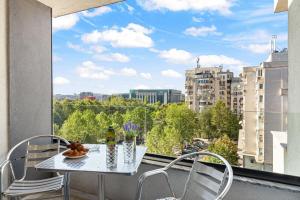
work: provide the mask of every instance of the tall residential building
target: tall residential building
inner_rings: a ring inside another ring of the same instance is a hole
[[[231,84],[233,77],[233,73],[228,71],[224,72],[221,67],[197,67],[190,70],[186,70],[186,80],[185,84],[186,92],[186,98],[185,100],[190,109],[198,112],[204,109],[205,107],[213,105],[217,100],[223,100],[229,108],[231,105]]]
[[[146,101],[149,103],[154,103],[159,102],[162,104],[174,103],[178,103],[184,101],[182,93],[178,90],[168,89],[131,89],[129,95],[129,99],[136,99],[144,101]]]
[[[288,103],[287,98],[288,74],[288,54],[286,50],[279,52],[274,52],[270,54],[269,58],[258,67],[246,67],[243,71],[243,85],[244,89],[243,106],[243,117],[242,130],[240,130],[239,141],[239,152],[243,159],[243,165],[245,168],[249,168],[272,171],[273,153],[273,137],[271,131],[278,131],[285,132],[287,129],[287,107]]]
[[[234,113],[240,117],[242,117],[243,103],[243,82],[241,78],[239,77],[235,77],[232,79],[231,88],[231,109],[233,112]]]

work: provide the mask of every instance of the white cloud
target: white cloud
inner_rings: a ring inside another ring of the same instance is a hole
[[[82,78],[94,79],[101,80],[106,80],[110,78],[111,76],[115,74],[115,72],[111,70],[107,69],[105,69],[102,67],[98,66],[94,63],[91,61],[84,61],[76,70],[77,74]]]
[[[268,42],[272,39],[272,35],[274,35],[265,30],[258,29],[251,32],[243,32],[238,34],[228,35],[223,38],[223,40],[233,42],[238,42],[257,43],[264,43]],[[279,33],[281,34],[277,34],[277,41],[281,42],[287,40],[287,33]]]
[[[152,75],[149,73],[140,73],[141,77],[148,80],[152,79]]]
[[[121,70],[120,74],[124,76],[136,76],[137,75],[137,71],[135,69],[131,68],[126,68],[126,67],[122,69]]]
[[[251,45],[243,46],[243,48],[248,50],[254,53],[258,54],[262,54],[270,52],[271,48],[270,44],[249,44]]]
[[[63,77],[56,77],[53,79],[53,83],[56,85],[63,85],[68,84],[71,82],[69,80]]]
[[[286,23],[287,17],[287,15],[285,14],[280,14],[274,15],[274,11],[273,4],[261,5],[259,3],[259,5],[255,7],[248,10],[243,10],[236,12],[234,17],[235,19],[241,21],[242,24],[256,24],[271,23],[275,23],[277,24],[282,23]]]
[[[132,14],[134,12],[135,8],[126,3],[125,4],[129,13]]]
[[[82,40],[86,43],[97,43],[101,41],[109,42],[113,47],[134,48],[148,48],[153,46],[153,42],[150,36],[149,38],[149,36],[152,32],[152,30],[146,28],[140,25],[132,23],[131,23],[124,27],[113,27],[110,29],[102,31],[94,30],[93,32],[82,35]]]
[[[138,85],[134,88],[137,89],[149,89],[150,87],[146,85],[141,84],[139,85]]]
[[[62,58],[54,54],[52,60],[54,61],[52,62],[57,62],[62,61]]]
[[[55,32],[61,30],[66,30],[70,29],[76,25],[79,20],[79,16],[76,14],[69,14],[71,15],[66,15],[61,17],[55,18],[53,18],[52,25],[53,32]]]
[[[214,11],[218,12],[223,15],[227,15],[231,14],[231,8],[234,4],[234,0],[137,0],[138,4],[141,5],[144,9],[149,11],[154,10],[160,10],[181,11],[190,11],[188,10],[197,11]]]
[[[158,56],[164,59],[168,62],[175,64],[189,64],[193,62],[193,56],[190,52],[183,50],[179,50],[175,48],[173,48],[169,50],[160,51]]]
[[[184,32],[186,35],[190,35],[195,37],[202,36],[202,37],[210,35],[222,35],[222,33],[218,32],[217,33],[217,28],[213,25],[209,27],[202,26],[204,27],[191,27],[185,30]]]
[[[266,53],[271,50],[270,49],[270,45],[269,44],[272,38],[272,33],[269,32],[265,30],[259,30],[261,29],[250,32],[243,32],[238,34],[228,35],[223,38],[223,40],[230,42],[231,42],[238,48],[245,49],[250,51],[254,53]],[[286,42],[288,37],[287,33],[281,33],[277,34],[277,43],[280,44],[287,45]]]
[[[200,61],[200,65],[204,67],[217,66],[223,65],[221,66],[223,66],[225,70],[229,70],[235,74],[236,75],[240,74],[244,66],[248,66],[248,64],[238,59],[231,57],[230,57],[223,55],[201,55],[200,57],[199,55]]]
[[[93,45],[95,46],[91,46],[91,50],[92,50],[97,53],[102,53],[106,51],[107,49],[103,46],[97,45]]]
[[[202,55],[200,56],[199,57],[200,61],[200,65],[205,66],[210,66],[229,65],[235,65],[241,66],[245,63],[237,59],[223,55]]]
[[[181,78],[182,76],[180,73],[171,69],[167,69],[169,70],[165,70],[161,71],[161,75],[165,77],[176,78]]]
[[[67,45],[68,47],[76,51],[84,53],[92,53],[92,52],[88,50],[77,44],[74,44],[70,42],[68,42]]]
[[[109,54],[103,54],[95,55],[94,58],[98,60],[112,62],[119,62],[123,63],[131,61],[130,60],[130,58],[123,54],[117,53],[111,53]]]
[[[110,7],[104,6],[102,7],[101,7],[88,11],[83,11],[81,12],[84,17],[93,17],[105,14],[113,11],[112,10]]]
[[[192,21],[198,23],[204,22],[204,19],[199,17],[192,17]]]

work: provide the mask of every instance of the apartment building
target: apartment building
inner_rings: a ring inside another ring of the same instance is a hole
[[[212,105],[218,100],[223,100],[229,108],[231,105],[231,84],[233,77],[233,73],[229,71],[224,72],[222,67],[197,67],[190,70],[186,70],[186,80],[185,84],[186,92],[186,102],[189,108],[197,112],[201,112],[204,108]]]
[[[235,114],[241,118],[242,117],[243,103],[243,82],[241,78],[239,77],[235,77],[232,79],[231,86],[231,109]]]
[[[287,96],[288,74],[288,54],[286,50],[279,52],[274,52],[270,54],[269,58],[258,67],[248,67],[244,68],[242,77],[243,81],[244,94],[243,97],[243,115],[242,130],[240,130],[239,141],[239,152],[243,160],[243,166],[246,168],[250,168],[271,171],[273,170],[273,137],[271,131],[279,131],[283,132],[287,130],[287,108],[288,103]]]
[[[184,101],[183,97],[182,92],[178,90],[168,89],[131,89],[129,95],[129,99],[136,99],[144,101],[146,101],[149,103],[154,103],[159,102],[162,104],[174,103],[178,103]]]

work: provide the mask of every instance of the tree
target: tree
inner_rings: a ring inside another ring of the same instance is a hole
[[[208,150],[213,153],[220,155],[226,159],[229,163],[233,165],[237,165],[238,163],[238,151],[237,144],[233,141],[226,135],[224,135],[220,138],[216,139],[213,143],[209,145]],[[223,162],[215,158],[210,157],[206,157],[204,160],[210,162],[217,163],[221,163]]]
[[[210,139],[222,137],[225,133],[227,135],[232,139],[237,140],[238,138],[238,133],[240,128],[239,120],[237,116],[229,109],[223,101],[219,100],[216,104],[211,107],[206,109],[199,114],[199,130],[201,137],[209,138]]]
[[[97,121],[96,122],[96,117],[95,113],[90,110],[86,110],[82,112],[78,111],[73,112],[67,120],[63,124],[61,130],[60,128],[59,135],[60,135],[65,138],[72,141],[83,141],[84,143],[85,138],[98,138],[99,136],[99,125]]]
[[[167,107],[166,112],[166,122],[167,126],[172,128],[180,133],[180,141],[183,145],[184,141],[186,141],[190,142],[192,139],[195,133],[196,129],[196,114],[191,110],[184,104],[178,104],[180,105],[175,104],[171,104]]]
[[[124,120],[122,114],[119,112],[117,111],[115,112],[111,115],[111,124],[115,130],[115,131],[120,139],[122,137]]]
[[[152,115],[154,123],[152,130],[148,133],[146,142],[149,152],[162,154],[167,155],[174,156],[176,152],[180,152],[183,150],[185,141],[191,141],[196,131],[196,116],[194,112],[187,108],[187,106],[183,104],[178,105],[176,104],[171,104],[166,106],[163,106],[155,112]]]
[[[98,131],[100,135],[100,139],[104,139],[105,137],[105,135],[109,127],[112,123],[111,120],[107,114],[103,112],[102,112],[98,114],[97,113],[96,120],[97,121],[99,126],[98,127]]]
[[[214,138],[213,137],[213,133],[215,132],[215,128],[212,124],[212,115],[211,108],[207,108],[200,112],[198,116],[199,116],[198,129],[198,137],[210,139]]]

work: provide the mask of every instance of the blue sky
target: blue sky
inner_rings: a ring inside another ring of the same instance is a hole
[[[196,57],[200,57],[200,65],[205,66],[216,66],[223,65],[225,70],[229,69],[237,75],[241,72],[243,66],[258,65],[267,58],[270,51],[270,40],[272,35],[277,35],[278,50],[287,46],[287,13],[273,14],[273,0],[161,0],[129,0],[107,6],[53,19],[53,66],[54,94],[71,94],[83,91],[91,91],[97,93],[108,94],[126,92],[134,88],[163,88],[184,90],[184,71],[196,66]]]

